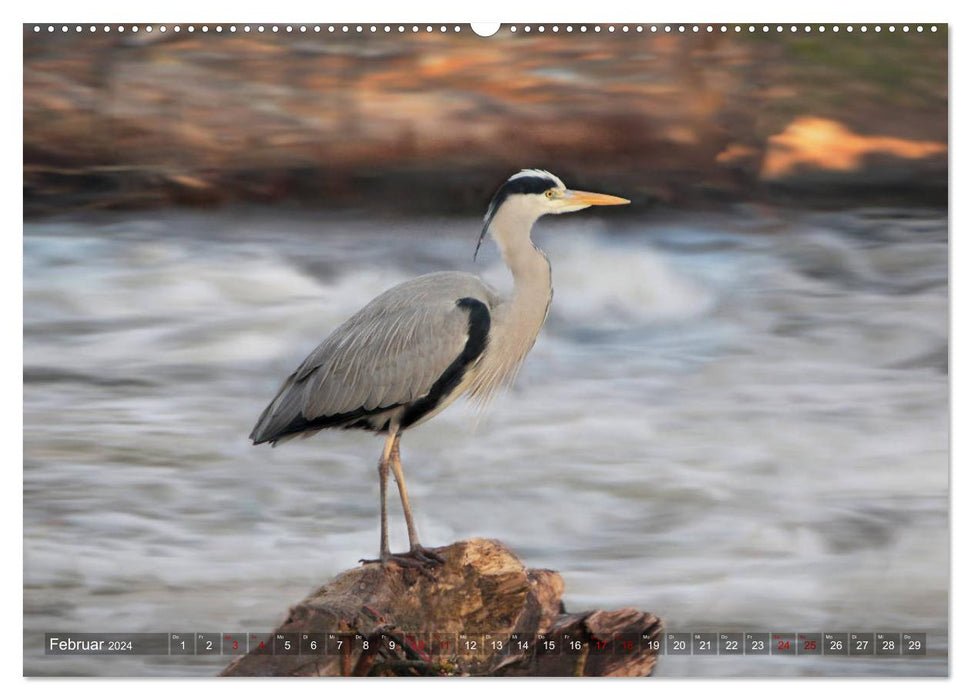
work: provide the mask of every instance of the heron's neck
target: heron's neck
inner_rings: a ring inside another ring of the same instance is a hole
[[[471,389],[473,395],[486,400],[500,387],[513,381],[523,360],[533,345],[547,317],[552,296],[551,271],[547,257],[530,241],[530,230],[537,217],[520,211],[499,210],[493,218],[491,232],[514,279],[513,294],[495,309],[488,348],[496,348],[496,352],[486,352],[483,363],[477,370]]]
[[[552,294],[551,273],[549,262],[545,255],[531,241],[530,232],[536,217],[530,212],[518,211],[512,208],[504,208],[499,211],[493,219],[491,231],[503,257],[512,274],[514,282],[513,294],[510,302],[515,306],[527,307],[541,305],[544,321],[549,300]]]

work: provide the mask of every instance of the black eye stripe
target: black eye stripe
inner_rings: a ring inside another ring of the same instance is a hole
[[[476,254],[495,214],[508,197],[518,194],[544,194],[547,190],[559,187],[559,183],[551,178],[537,175],[524,175],[506,181],[499,189],[490,203],[485,217],[483,226],[476,249]]]
[[[537,176],[522,176],[507,181],[497,192],[493,198],[487,210],[486,221],[487,226],[495,213],[509,196],[517,194],[543,194],[548,190],[558,186],[556,182],[549,178]]]

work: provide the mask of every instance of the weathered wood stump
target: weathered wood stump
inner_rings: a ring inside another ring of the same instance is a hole
[[[291,609],[285,622],[274,632],[263,647],[233,661],[220,675],[230,676],[449,675],[544,676],[643,676],[651,674],[657,659],[652,643],[660,639],[663,623],[654,615],[629,609],[566,614],[561,601],[564,585],[558,572],[528,569],[501,543],[493,540],[473,539],[435,550],[446,562],[429,570],[367,564],[344,572]],[[278,646],[303,642],[298,653],[272,653],[274,639]],[[313,638],[320,653],[304,653]],[[327,650],[319,646],[328,635],[330,640]]]

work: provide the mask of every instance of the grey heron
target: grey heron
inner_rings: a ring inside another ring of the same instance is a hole
[[[290,375],[260,417],[250,436],[254,444],[279,442],[330,428],[361,429],[387,435],[379,463],[381,527],[379,561],[384,565],[420,566],[441,561],[439,555],[421,546],[412,515],[401,463],[399,445],[402,432],[431,419],[464,393],[482,400],[513,380],[547,318],[552,298],[551,269],[547,257],[531,240],[532,226],[541,216],[579,211],[593,205],[621,205],[630,201],[614,196],[567,189],[559,178],[546,171],[530,169],[514,174],[499,188],[488,206],[475,254],[487,233],[492,235],[513,278],[512,294],[504,298],[475,275],[459,272],[430,273],[386,290],[332,332]],[[410,548],[407,553],[391,555],[388,540],[387,489],[389,469],[394,473],[407,526]]]

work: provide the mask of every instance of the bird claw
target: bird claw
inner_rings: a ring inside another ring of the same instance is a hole
[[[413,556],[424,563],[434,566],[434,565],[446,563],[446,559],[431,549],[429,549],[419,546],[412,550],[408,555]]]
[[[360,559],[361,564],[381,563],[386,569],[391,562],[405,568],[416,568],[424,571],[426,567],[432,567],[444,564],[446,560],[440,555],[432,550],[418,546],[406,553],[384,555],[377,559]]]

